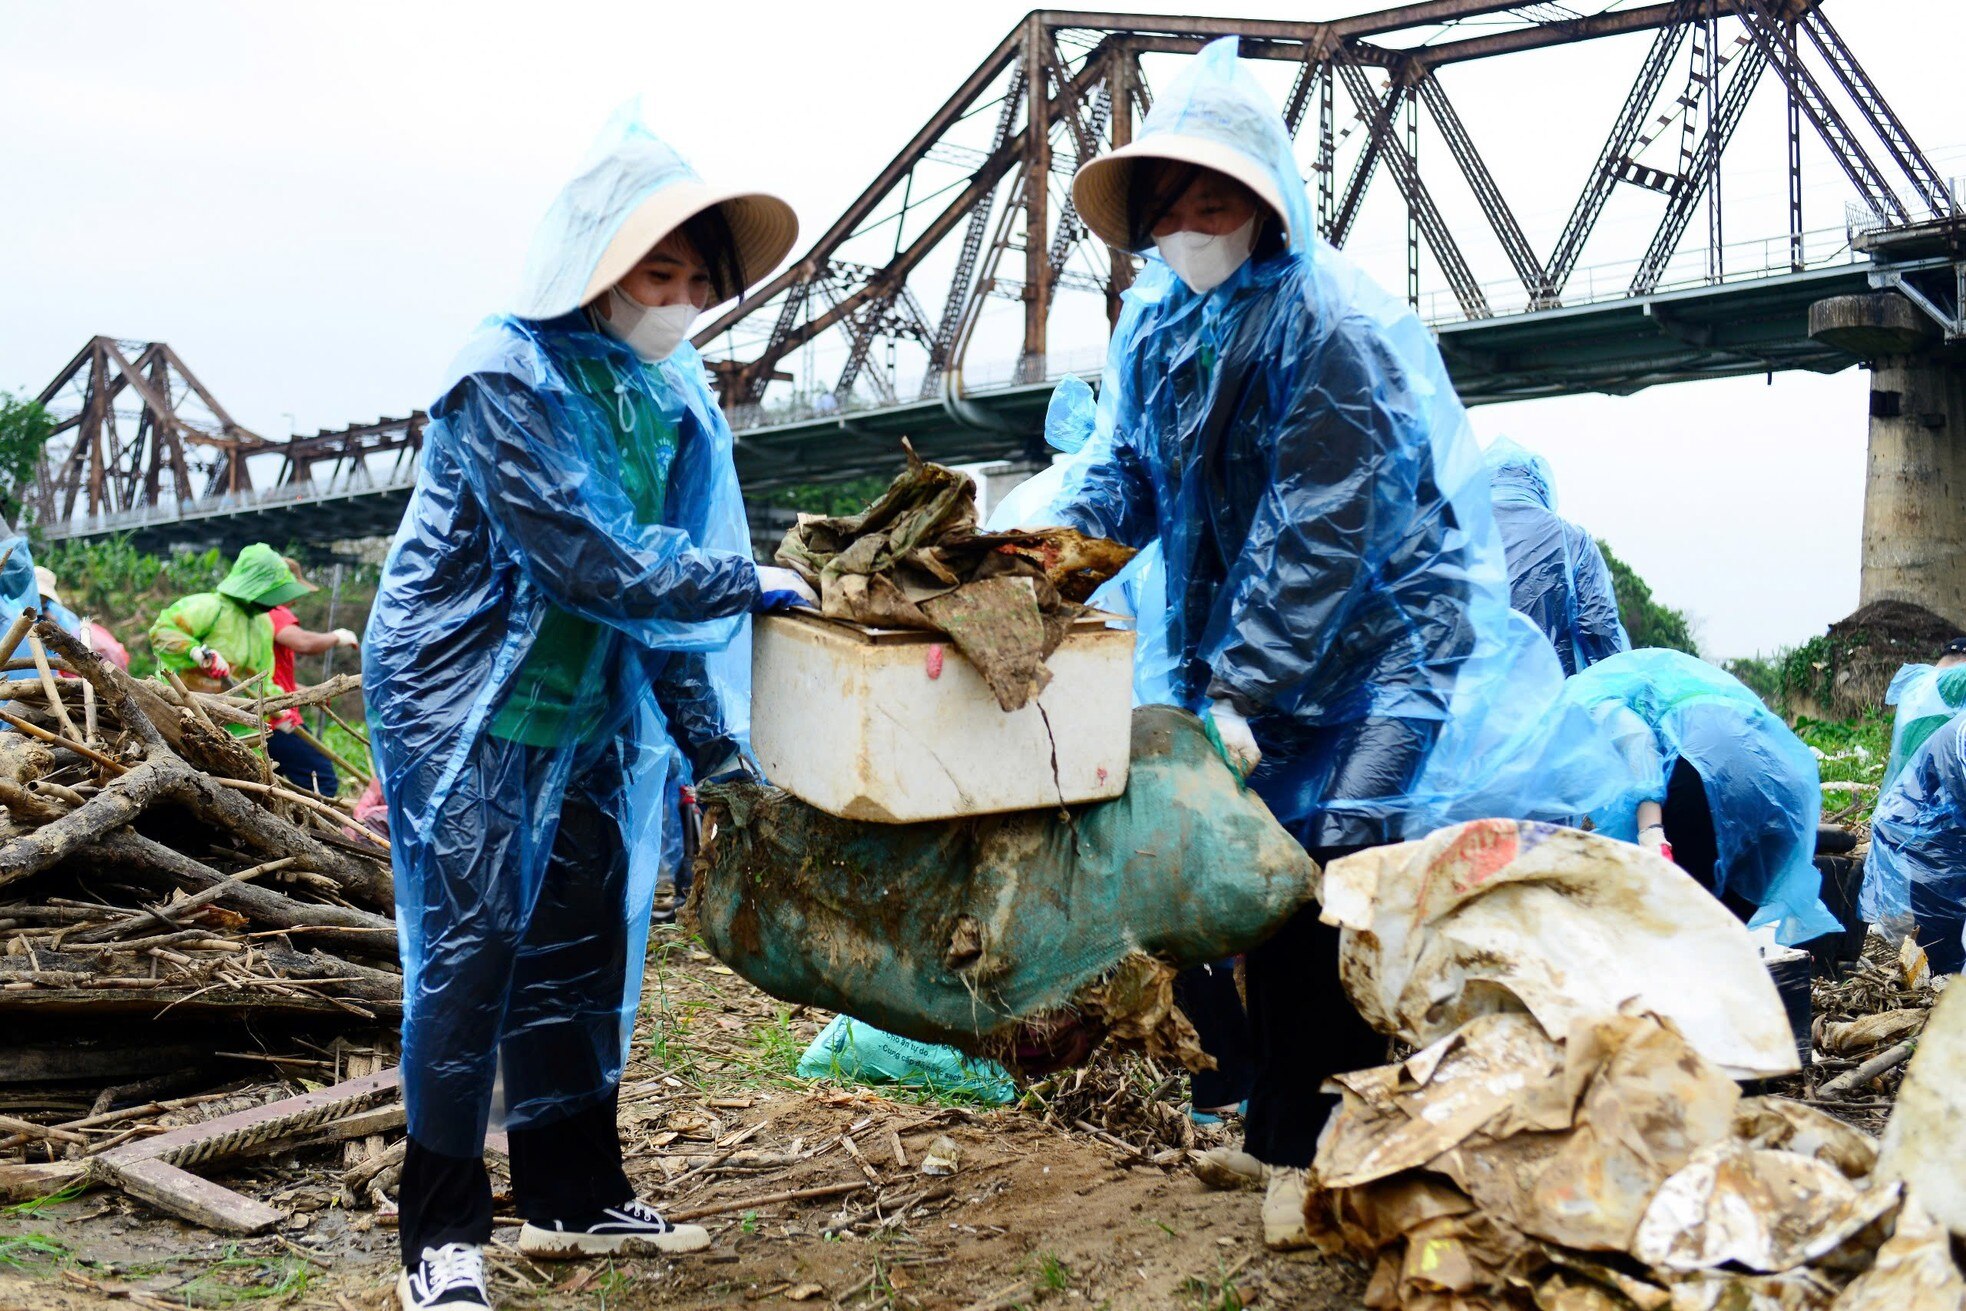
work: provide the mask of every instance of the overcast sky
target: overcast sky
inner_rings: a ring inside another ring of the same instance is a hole
[[[1024,12],[1017,4],[509,4],[0,3],[0,388],[36,392],[92,334],[170,342],[243,424],[270,437],[359,422],[426,404],[462,338],[513,286],[532,224],[611,107],[633,92],[648,92],[670,138],[711,178],[763,183],[795,204],[809,237],[823,229]],[[1867,382],[1856,369],[1829,378],[1796,374],[1477,409],[1483,438],[1506,432],[1550,456],[1567,513],[1613,543],[1669,602],[1690,610],[1711,656],[1765,652],[1806,638],[1856,605]],[[1642,37],[1449,71],[1444,80],[1537,246],[1547,252],[1644,51]],[[1966,24],[1958,0],[1830,0],[1828,10],[1917,138],[1948,173],[1966,173],[1953,65]],[[1771,76],[1761,94],[1764,138],[1729,183],[1730,239],[1780,232],[1780,102]],[[1368,7],[1336,0],[1250,4],[1143,7],[1268,18],[1327,18]],[[1403,279],[1403,227],[1390,215],[1354,243],[1359,259],[1397,287]],[[1837,226],[1847,185],[1812,154],[1808,226]],[[1644,207],[1606,215],[1604,258],[1634,258],[1650,228]]]

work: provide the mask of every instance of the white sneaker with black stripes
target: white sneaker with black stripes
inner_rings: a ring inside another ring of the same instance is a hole
[[[527,1257],[543,1260],[564,1260],[601,1255],[675,1254],[700,1250],[710,1244],[708,1230],[691,1224],[671,1225],[654,1208],[636,1199],[622,1205],[571,1221],[553,1221],[546,1224],[525,1223],[520,1233],[517,1245]]]
[[[481,1250],[478,1246],[461,1243],[450,1243],[438,1248],[424,1248],[416,1268],[404,1270],[399,1276],[397,1292],[402,1311],[490,1311],[490,1302],[485,1282]]]

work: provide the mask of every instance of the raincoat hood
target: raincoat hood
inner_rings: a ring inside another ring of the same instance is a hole
[[[759,192],[713,187],[648,126],[642,103],[633,100],[618,109],[598,135],[576,175],[559,192],[536,230],[512,313],[521,319],[551,320],[584,306],[624,276],[656,244],[695,214],[719,207],[729,225],[743,284],[756,281],[779,263],[797,239],[797,218],[784,200]],[[740,287],[718,287],[719,300],[740,294]]]
[[[296,580],[281,556],[265,543],[255,543],[241,551],[228,575],[215,589],[219,593],[241,603],[271,608],[302,596],[314,589]]]
[[[1506,437],[1500,437],[1484,451],[1484,459],[1490,474],[1492,500],[1499,504],[1532,504],[1553,512],[1557,509],[1557,498],[1552,471],[1544,458]]]
[[[1168,159],[1213,168],[1245,184],[1283,219],[1290,249],[1300,252],[1309,250],[1313,231],[1310,201],[1292,154],[1292,144],[1278,109],[1238,58],[1238,37],[1224,37],[1205,46],[1153,106],[1130,144],[1086,164],[1074,180],[1074,199],[1079,212],[1103,241],[1122,249],[1128,245],[1126,214],[1127,174],[1143,159]]]

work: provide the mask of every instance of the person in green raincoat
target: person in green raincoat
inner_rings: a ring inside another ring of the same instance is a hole
[[[268,611],[313,589],[296,579],[280,554],[264,543],[254,543],[241,551],[229,573],[214,591],[197,593],[179,599],[160,613],[149,630],[149,639],[161,667],[177,674],[193,690],[218,691],[234,681],[272,672],[274,656],[273,625]]]

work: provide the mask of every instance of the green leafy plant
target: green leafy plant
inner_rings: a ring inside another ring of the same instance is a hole
[[[206,1265],[199,1275],[177,1291],[187,1305],[195,1307],[221,1307],[297,1294],[306,1290],[311,1273],[308,1263],[292,1257],[260,1257],[241,1255],[236,1247],[228,1246],[220,1258]]]
[[[876,475],[837,483],[796,485],[768,494],[765,503],[805,513],[833,516],[856,515],[888,489],[890,479]]]
[[[32,481],[37,462],[55,427],[55,418],[36,401],[0,390],[0,510],[11,524],[21,513],[20,490]]]
[[[0,1235],[0,1267],[21,1270],[53,1267],[65,1263],[73,1254],[67,1245],[44,1234]]]
[[[1045,1290],[1053,1292],[1063,1292],[1069,1288],[1071,1276],[1069,1271],[1055,1253],[1047,1251],[1038,1255],[1038,1275],[1040,1287]]]

